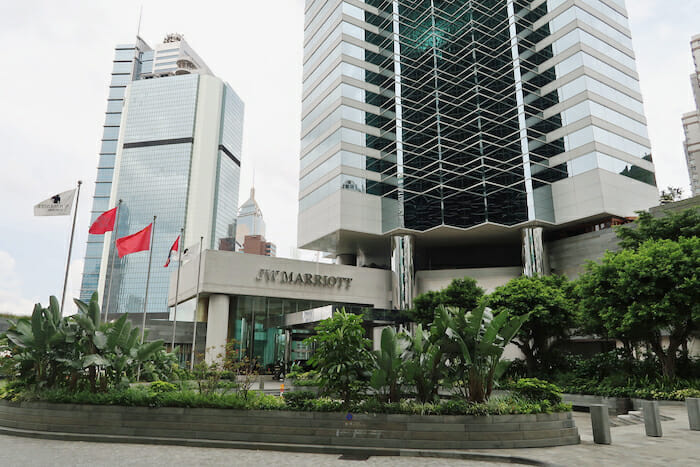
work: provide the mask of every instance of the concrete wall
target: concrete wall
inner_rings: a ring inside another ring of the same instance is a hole
[[[485,289],[487,293],[491,292],[497,287],[505,284],[510,280],[522,275],[522,267],[498,267],[496,268],[483,268],[417,271],[416,275],[417,285],[416,289],[418,294],[424,293],[428,291],[438,291],[448,286],[453,279],[468,277],[475,279],[481,287]]]
[[[619,250],[619,241],[613,228],[609,228],[598,231],[579,235],[547,243],[547,249],[550,267],[553,274],[562,274],[572,279],[584,272],[586,262],[589,260],[596,260],[602,257],[606,250],[616,251]]]
[[[283,298],[313,300],[374,306],[383,309],[390,309],[391,289],[391,272],[386,270],[348,266],[246,254],[234,252],[206,250],[202,260],[202,269],[200,287],[203,295],[217,294],[261,296]],[[183,301],[196,296],[197,256],[182,266],[180,279],[179,300]],[[341,277],[351,279],[349,283],[345,279],[340,285],[328,286],[300,283],[281,282],[280,277],[282,272],[315,276]],[[279,276],[273,281],[265,277],[258,279],[261,270],[279,271]],[[175,271],[171,277],[169,304],[174,305]]]

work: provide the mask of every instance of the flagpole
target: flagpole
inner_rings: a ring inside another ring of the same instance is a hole
[[[155,229],[156,217],[154,214],[151,232],[151,236],[149,246],[149,259],[147,276],[146,289],[145,295],[143,312],[142,319],[142,323],[141,336],[140,343],[143,344],[145,335],[146,315],[147,304],[150,278],[152,258],[153,246],[153,241]]]
[[[104,322],[106,322],[108,318],[109,307],[111,296],[111,289],[114,269],[114,265],[116,261],[116,252],[117,254],[116,242],[118,234],[118,223],[121,210],[122,200],[120,198],[118,202],[116,218],[114,226],[114,230],[112,234],[114,240],[113,245],[114,245],[112,257],[112,262],[110,268],[110,275],[108,285],[106,300],[103,299],[103,305],[105,309],[105,313]]]
[[[203,252],[202,248],[203,240],[203,236],[200,236],[200,246],[199,251],[197,280],[195,305],[193,321],[193,330],[192,347],[191,354],[190,371],[193,371],[194,366],[195,354],[196,335],[197,325],[197,314],[199,301],[200,289],[201,262]]]
[[[173,322],[172,336],[171,347],[171,352],[174,351],[175,345],[176,330],[177,316],[177,312],[179,289],[180,269],[182,261],[182,246],[183,242],[184,228],[181,228],[181,234],[179,239],[178,248],[178,264],[176,282],[175,300]]]
[[[77,215],[79,204],[79,198],[82,181],[78,180],[77,185],[77,192],[71,233],[65,274],[64,279],[60,312],[63,316],[64,305],[68,278],[69,273],[73,242]]]

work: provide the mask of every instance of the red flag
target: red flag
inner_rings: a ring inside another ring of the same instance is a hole
[[[120,258],[128,254],[142,251],[149,250],[150,246],[152,226],[152,222],[144,229],[136,233],[116,240],[116,244],[118,252]]]
[[[90,234],[103,234],[110,231],[113,231],[116,217],[117,207],[113,208],[113,209],[106,211],[97,218],[94,223],[90,226],[89,231]]]
[[[179,243],[180,237],[179,235],[171,247],[167,260],[164,266],[164,267],[168,267],[170,263],[173,252],[177,252],[179,249]]]

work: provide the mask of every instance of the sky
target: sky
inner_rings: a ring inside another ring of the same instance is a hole
[[[0,280],[0,313],[29,314],[35,302],[47,304],[49,295],[61,296],[70,232],[71,217],[33,217],[32,206],[57,192],[65,191],[83,180],[66,301],[78,296],[114,45],[133,42],[139,23],[139,12],[142,5],[140,36],[153,46],[169,32],[181,33],[217,76],[228,82],[245,102],[244,140],[239,205],[247,199],[255,175],[256,197],[266,219],[268,240],[277,244],[278,256],[292,256],[296,239],[304,0],[134,1],[71,0],[53,1],[24,0],[0,2],[0,42],[3,52],[0,67]],[[688,191],[688,177],[683,153],[681,115],[694,109],[689,77],[693,68],[689,39],[700,32],[700,0],[627,0],[629,16],[659,187],[679,186]]]

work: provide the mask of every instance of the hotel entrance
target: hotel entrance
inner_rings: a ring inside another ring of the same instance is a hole
[[[311,335],[319,322],[332,316],[333,312],[340,309],[355,313],[361,313],[371,308],[365,306],[333,303],[317,301],[254,296],[231,296],[228,328],[228,340],[234,339],[239,355],[256,362],[264,373],[272,373],[279,367],[288,369],[293,362],[303,363],[311,357],[312,349],[302,341]]]

